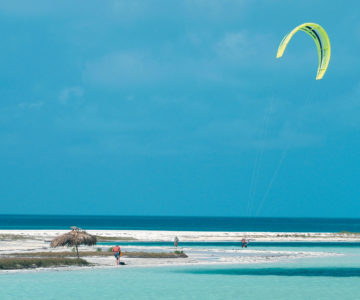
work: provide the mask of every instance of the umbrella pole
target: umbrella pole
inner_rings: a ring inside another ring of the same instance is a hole
[[[79,257],[78,246],[76,245],[75,244],[77,255],[78,259]]]

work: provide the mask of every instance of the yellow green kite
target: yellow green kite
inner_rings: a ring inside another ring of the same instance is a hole
[[[295,28],[289,33],[284,37],[279,46],[277,54],[277,58],[281,58],[288,44],[295,33],[299,31],[303,31],[310,35],[313,39],[317,47],[319,59],[319,64],[317,72],[316,80],[320,80],[324,75],[327,69],[330,59],[331,50],[329,38],[325,30],[320,25],[313,23],[305,23],[300,25]]]

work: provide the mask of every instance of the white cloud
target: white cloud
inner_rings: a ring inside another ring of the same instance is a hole
[[[149,9],[147,3],[142,1],[132,0],[114,0],[112,4],[112,13],[116,15],[123,20],[125,20],[124,19],[128,21],[135,18],[145,14],[146,9]]]
[[[259,62],[264,63],[265,59],[275,55],[272,51],[269,51],[269,47],[268,45],[272,43],[269,36],[267,35],[252,34],[252,33],[245,31],[227,33],[219,40],[215,46],[215,50],[219,57],[226,60],[230,61],[236,64],[246,64],[250,63]]]
[[[71,97],[82,97],[84,93],[83,88],[76,86],[72,87],[68,87],[64,89],[60,92],[59,99],[60,103],[65,104],[66,104]]]
[[[274,124],[265,124],[260,122],[256,122],[256,116],[250,119],[241,119],[226,121],[220,121],[207,124],[203,127],[198,129],[195,135],[195,140],[203,142],[209,142],[215,146],[213,147],[221,147],[232,149],[229,151],[237,151],[243,149],[256,149],[260,148],[267,149],[284,149],[285,147],[294,148],[302,148],[318,146],[324,143],[325,137],[316,133],[311,132],[302,132],[292,127],[285,123],[278,128],[271,128]],[[274,117],[272,122],[277,122]]]
[[[53,10],[54,5],[53,1],[41,0],[25,1],[27,0],[15,0],[7,1],[9,0],[0,1],[0,13],[21,16],[25,15],[34,16],[46,14]]]
[[[215,20],[223,19],[225,17],[230,18],[228,17],[233,17],[240,18],[245,11],[245,5],[247,1],[243,0],[224,0],[220,1],[216,0],[186,0],[181,2],[188,15],[196,14],[198,18],[210,19]]]
[[[315,106],[314,110],[317,110],[318,114],[321,114],[320,118],[327,123],[331,123],[335,125],[335,127],[331,127],[337,130],[352,129],[358,130],[360,127],[359,117],[360,115],[360,81],[353,89],[348,92],[348,94],[342,95],[328,100],[325,105],[323,103]]]
[[[40,101],[38,102],[27,103],[23,102],[18,104],[18,107],[25,110],[26,109],[40,109],[44,104],[44,102]]]
[[[87,63],[83,76],[84,80],[87,82],[108,86],[122,86],[120,87],[136,84],[147,84],[158,80],[164,72],[164,66],[162,66],[150,57],[143,54],[124,52],[119,52],[103,56],[103,57],[97,60]]]
[[[91,0],[93,1],[79,0],[75,1],[69,0],[54,0],[50,1],[46,0],[0,0],[0,14],[24,17],[24,16],[33,17],[38,17],[43,16],[48,17],[49,15],[58,17],[62,15],[66,15],[75,14],[80,16],[89,15],[93,15],[102,10],[104,12],[112,10],[114,0]]]

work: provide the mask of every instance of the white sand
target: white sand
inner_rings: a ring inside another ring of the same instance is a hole
[[[216,248],[187,247],[178,249],[184,251],[188,256],[188,258],[131,258],[123,257],[122,260],[125,261],[127,266],[157,266],[207,264],[242,264],[272,262],[283,261],[309,257],[321,257],[339,255],[339,254],[323,251],[285,251],[255,250],[250,247],[246,249]],[[176,235],[181,242],[188,241],[202,241],[206,242],[215,241],[239,241],[245,237],[253,241],[328,241],[360,241],[359,235],[351,234],[321,233],[291,233],[257,232],[206,232],[184,231],[152,231],[120,230],[89,230],[88,233],[106,237],[133,238],[139,241],[172,241]],[[71,250],[66,248],[51,249],[49,244],[52,238],[69,231],[67,230],[0,230],[0,235],[23,235],[25,239],[10,239],[0,241],[0,255],[8,255],[15,252],[56,251]],[[130,246],[122,246],[122,251],[138,251],[171,252],[175,250],[174,247],[146,246]],[[95,267],[116,267],[114,257],[111,256],[107,257],[86,257],[85,259],[90,262],[95,264]],[[81,246],[81,251],[93,251],[99,247],[106,251],[110,246],[101,246],[85,247]],[[76,269],[73,266],[69,269]]]
[[[180,241],[239,241],[245,237],[254,241],[339,241],[360,241],[360,234],[340,233],[306,233],[302,232],[298,233],[292,232],[216,232],[190,231],[167,231],[133,230],[87,230],[91,234],[107,237],[111,237],[134,238],[143,241],[172,241],[176,235]],[[33,239],[44,240],[50,240],[59,235],[69,231],[67,230],[0,230],[0,236],[6,234],[10,234],[28,236]]]

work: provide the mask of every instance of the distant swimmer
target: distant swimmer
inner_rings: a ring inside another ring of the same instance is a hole
[[[249,242],[244,238],[241,240],[242,246],[242,248],[247,248]]]

